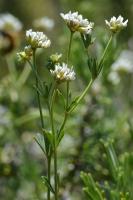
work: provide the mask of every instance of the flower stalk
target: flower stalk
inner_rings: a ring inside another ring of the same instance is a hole
[[[39,110],[40,115],[41,125],[42,130],[45,128],[44,123],[43,114],[42,107],[41,103],[40,94],[38,90],[39,82],[38,77],[38,73],[36,63],[36,49],[33,49],[33,68],[35,76],[36,84],[36,88],[37,98]],[[47,174],[49,183],[51,182],[51,155],[47,155],[49,154],[46,152],[47,162],[47,166],[48,170]],[[50,200],[50,190],[51,189],[47,188],[47,199]],[[45,137],[44,139],[45,143],[45,149],[47,144],[46,143]]]
[[[53,149],[54,165],[54,189],[55,193],[54,194],[55,200],[58,200],[58,179],[57,164],[57,145],[56,138],[57,138],[54,126],[54,119],[53,114],[54,102],[56,94],[57,89],[56,88],[56,83],[54,86],[51,102],[50,111],[51,124],[53,139]]]

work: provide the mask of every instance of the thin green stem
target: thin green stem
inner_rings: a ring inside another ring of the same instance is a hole
[[[37,99],[39,108],[41,123],[42,129],[44,129],[44,124],[43,115],[41,103],[39,91],[37,89]],[[37,74],[36,60],[35,51],[35,50],[33,52],[33,67]],[[35,76],[36,82],[36,88],[38,88],[39,84],[38,78],[39,77]]]
[[[67,64],[69,64],[70,55],[71,49],[72,40],[73,36],[73,34],[75,33],[71,32],[70,37],[69,46],[68,47],[67,60]]]
[[[55,200],[58,200],[58,180],[57,165],[57,148],[56,133],[54,127],[53,111],[54,101],[56,94],[56,85],[55,88],[54,88],[52,97],[50,107],[50,114],[51,122],[53,137],[53,147],[54,163],[54,182],[55,186],[54,184],[55,190],[55,195],[54,193],[55,197]]]
[[[40,98],[40,94],[38,90],[39,82],[40,84],[40,78],[39,80],[36,64],[36,56],[35,54],[36,52],[37,51],[33,50],[33,67],[31,63],[29,63],[32,68],[35,75],[36,83],[36,87],[37,91],[36,89],[37,95],[37,99],[39,108],[41,123],[42,129],[44,129],[44,124],[43,115],[41,102]],[[46,155],[47,157],[48,164],[47,162],[48,168],[48,172],[47,172],[49,184],[51,181],[51,175],[50,177],[51,171],[51,156]],[[48,187],[47,192],[47,199],[50,200],[50,190]],[[45,148],[46,146],[46,139],[45,141]]]
[[[68,113],[71,113],[78,105],[82,100],[90,88],[93,82],[93,79],[91,79],[89,83],[83,92],[78,99],[74,105],[69,111]]]
[[[98,65],[99,67],[101,66],[104,60],[107,53],[109,47],[113,38],[113,36],[112,34],[107,44],[103,53],[101,57]],[[100,68],[99,72],[100,74],[101,69],[102,68]]]
[[[68,115],[68,113],[66,112],[69,105],[69,88],[70,84],[69,86],[69,81],[67,81],[66,88],[67,93],[66,96],[66,100],[65,113],[63,121],[59,131],[58,136],[59,136],[61,132],[62,132],[66,123]],[[67,66],[69,63],[70,55],[72,43],[73,34],[75,33],[71,32],[70,37],[69,45],[68,49],[67,60]]]
[[[31,68],[29,67],[24,67],[24,68],[20,76],[19,77],[18,82],[17,80],[18,83],[16,84],[20,87],[18,88],[22,88],[23,84],[24,85],[28,78],[31,72]]]
[[[70,55],[72,43],[73,33],[72,31],[70,34],[70,39],[68,48],[67,59],[67,66],[69,63]],[[67,81],[66,85],[67,89],[67,93],[66,104],[66,109],[67,109],[69,102],[69,81]]]
[[[67,110],[69,102],[69,85],[70,87],[69,81],[67,81],[66,90],[67,90],[66,99],[66,108],[65,109]]]
[[[48,180],[50,184],[51,180],[51,156],[48,156],[47,158],[48,170],[47,175],[48,173]],[[50,189],[48,189],[47,194],[47,200],[50,200]]]
[[[58,133],[58,138],[60,134],[63,130],[67,120],[68,114],[65,110],[65,112],[64,119],[60,128],[59,132]]]
[[[12,82],[12,83],[16,85],[16,80],[18,75],[17,72],[15,65],[13,62],[13,60],[12,56],[8,56],[7,58],[6,56],[6,61],[9,72]]]

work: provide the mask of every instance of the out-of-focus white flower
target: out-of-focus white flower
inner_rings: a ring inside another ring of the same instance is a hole
[[[54,70],[50,70],[51,74],[59,81],[70,81],[75,80],[75,73],[73,69],[68,68],[67,64],[63,63],[62,65],[59,64],[55,65],[55,69]]]
[[[109,80],[115,84],[118,84],[120,81],[120,76],[123,74],[129,74],[131,73],[132,75],[133,71],[133,52],[129,50],[126,50],[122,51],[122,52],[116,61],[112,64],[111,68],[111,72],[108,77]]]
[[[108,80],[115,85],[116,85],[120,82],[120,78],[117,72],[112,72],[114,71],[110,72],[108,76]]]
[[[127,27],[128,20],[124,21],[126,22],[122,21],[125,19],[121,16],[120,16],[117,18],[113,16],[110,20],[110,21],[105,20],[106,25],[108,26],[110,30],[114,33],[121,31],[123,28]]]
[[[71,10],[69,13],[65,14],[62,13],[60,14],[63,19],[66,23],[69,28],[72,32],[76,32],[77,31],[84,34],[91,34],[93,27],[94,27],[94,23],[88,21],[88,19],[83,19],[83,16],[79,14],[77,13],[79,12],[73,12],[72,14]]]
[[[119,73],[133,73],[133,52],[129,50],[126,50],[122,51],[122,52],[116,61],[116,63],[115,61],[111,67],[112,71],[117,71]]]
[[[0,50],[8,48],[10,44],[10,42],[8,38],[3,36],[4,35],[0,33]]]
[[[22,26],[23,27],[21,22],[15,17],[11,14],[7,13],[3,14],[1,14],[0,17],[0,30],[7,31],[13,31],[18,32],[22,30]]]
[[[20,62],[29,61],[31,58],[33,54],[33,51],[30,45],[28,47],[27,45],[24,49],[24,51],[22,51],[18,53],[17,52],[18,61]]]
[[[48,30],[52,30],[54,26],[54,20],[51,19],[47,17],[44,17],[34,20],[33,24],[35,28],[45,29]]]
[[[51,42],[43,32],[36,32],[32,31],[32,29],[31,29],[27,31],[26,32],[26,38],[29,45],[31,45],[32,48],[48,48],[50,46]]]

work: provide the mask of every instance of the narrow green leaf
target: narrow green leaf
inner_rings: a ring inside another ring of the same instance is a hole
[[[97,186],[94,180],[91,175],[92,174],[86,174],[88,173],[81,172],[81,173],[80,175],[83,182],[85,186],[83,189],[83,190],[87,195],[87,196],[93,200],[104,200],[103,195],[102,197],[102,192],[100,190]]]
[[[72,107],[76,105],[74,104],[76,104],[78,99],[79,99],[80,96],[76,96],[78,97],[75,97],[73,101],[71,103],[67,110],[69,113],[69,109],[70,111]]]
[[[37,137],[34,137],[35,140],[40,147],[44,153],[45,154],[46,154],[45,147],[44,136],[43,138],[42,134],[39,133],[35,136]]]
[[[53,147],[53,138],[54,140],[52,132],[48,131],[44,129],[43,128],[43,133],[45,138],[47,138],[49,145],[52,145]]]
[[[113,142],[110,138],[109,140],[105,142],[106,141],[101,140],[101,141],[105,148],[107,154],[107,158],[109,163],[112,174],[112,175],[116,181],[117,178],[119,166],[119,162],[115,151],[113,146]]]
[[[57,147],[59,145],[61,141],[64,136],[64,131],[61,131],[57,138]]]
[[[48,187],[53,194],[55,193],[53,188],[51,184],[46,176],[42,176],[41,179],[42,177],[43,182],[47,187],[47,189]]]

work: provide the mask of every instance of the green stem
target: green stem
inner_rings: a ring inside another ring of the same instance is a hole
[[[58,180],[57,165],[57,147],[56,143],[57,145],[56,139],[56,135],[54,127],[53,111],[54,99],[55,99],[56,91],[56,86],[55,86],[52,97],[51,101],[50,112],[51,123],[53,136],[53,147],[54,163],[54,182],[55,192],[54,197],[55,195],[55,200],[58,200]]]
[[[24,67],[24,68],[20,76],[19,77],[18,82],[17,80],[18,83],[16,84],[20,87],[18,88],[22,88],[23,84],[24,85],[28,78],[31,72],[31,68],[29,67]]]
[[[69,63],[70,56],[71,48],[72,44],[73,32],[71,32],[70,37],[69,46],[68,47],[67,60],[67,66]],[[67,109],[69,102],[69,81],[67,81],[67,87],[66,85],[67,89],[67,94],[66,105],[66,109]]]
[[[68,115],[67,111],[66,113],[69,103],[69,88],[70,84],[69,86],[69,81],[67,81],[66,90],[67,90],[66,99],[65,113],[63,122],[62,123],[61,127],[59,131],[58,136],[59,136],[62,131],[63,130],[67,120]],[[69,63],[70,54],[71,50],[72,42],[73,34],[75,33],[71,32],[70,37],[69,45],[68,49],[67,60],[67,66]]]
[[[15,65],[13,62],[13,60],[12,56],[8,56],[7,58],[6,56],[6,61],[10,76],[13,84],[16,84],[16,79],[18,75],[17,72]]]
[[[48,166],[48,170],[47,175],[48,173],[48,180],[50,184],[51,180],[51,156],[48,156],[47,158]],[[50,200],[50,189],[48,189],[47,194],[47,200]]]
[[[44,122],[43,117],[42,108],[41,104],[39,91],[37,89],[37,99],[39,108],[41,123],[42,129],[44,129]],[[33,66],[35,71],[37,72],[36,61],[35,50],[33,50]],[[36,82],[36,88],[38,88],[39,84],[38,78],[39,77],[35,76]]]
[[[33,71],[35,75],[36,83],[36,89],[37,89],[38,89],[40,78],[39,80],[37,71],[36,62],[36,54],[35,56],[36,51],[34,49],[33,52]],[[39,108],[41,123],[42,129],[44,129],[44,124],[43,115],[41,103],[39,91],[38,90],[36,90],[37,94],[37,99]],[[51,156],[50,158],[47,154],[46,157],[47,155],[48,167],[48,172],[47,172],[49,184],[51,181],[51,176],[50,178],[51,170]],[[48,198],[46,199],[50,200],[50,190],[48,187],[47,192],[47,196]],[[45,141],[45,148],[46,146],[46,139]],[[32,68],[32,65],[31,66]]]
[[[83,92],[78,99],[74,105],[69,111],[68,113],[71,113],[78,105],[84,97],[90,88],[93,82],[93,79],[91,79],[89,83]]]
[[[113,36],[112,34],[108,42],[102,55],[98,65],[100,67],[99,72],[100,74],[101,68],[100,66],[102,65],[102,64],[104,60],[106,55],[111,42],[113,38]]]
[[[62,124],[58,133],[58,138],[59,136],[63,130],[67,120],[68,114],[69,113],[65,112],[64,119]]]
[[[67,64],[69,64],[69,61],[71,49],[72,40],[73,36],[73,32],[71,32],[70,37],[69,46],[68,47],[67,60]]]

